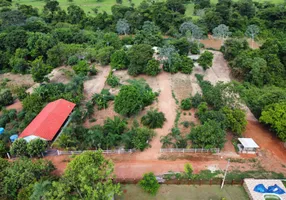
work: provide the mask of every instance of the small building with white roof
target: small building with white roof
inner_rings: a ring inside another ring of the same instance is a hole
[[[255,141],[251,138],[238,138],[239,144],[237,145],[239,150],[239,153],[248,154],[256,154],[256,152],[259,147]]]

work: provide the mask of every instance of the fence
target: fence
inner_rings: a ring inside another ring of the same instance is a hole
[[[219,153],[220,151],[220,149],[218,148],[207,149],[201,148],[196,148],[186,149],[174,148],[170,148],[168,149],[160,149],[160,152],[163,153]]]
[[[119,149],[115,150],[101,150],[103,154],[123,154],[132,153],[136,151],[137,150],[131,149],[126,150],[122,149]],[[80,154],[87,151],[95,152],[99,150],[92,150],[76,151],[63,151],[57,150],[57,155],[75,155]]]
[[[221,185],[223,180],[224,179],[219,178],[216,178],[212,179],[201,179],[197,180],[181,179],[180,180],[176,179],[166,180],[166,179],[160,184],[175,185],[173,184],[178,185]],[[129,184],[137,184],[142,179],[136,178],[138,179],[132,178],[117,178],[113,180],[114,183]],[[231,179],[233,180],[226,180],[224,184],[225,185],[243,185],[244,182],[242,178],[242,180],[237,180]]]

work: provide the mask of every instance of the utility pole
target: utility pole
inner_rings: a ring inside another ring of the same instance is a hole
[[[223,188],[225,180],[227,173],[228,168],[230,163],[230,159],[228,159],[227,165],[225,170],[224,177],[222,182],[221,189]]]

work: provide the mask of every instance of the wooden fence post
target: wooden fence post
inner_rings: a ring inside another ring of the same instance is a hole
[[[212,184],[212,179],[210,179],[210,187]]]
[[[199,184],[201,187],[202,183],[202,179],[201,178]]]
[[[242,179],[240,185],[241,183],[241,187],[244,183],[244,179]]]
[[[235,184],[234,183],[234,179],[232,179],[231,185]]]

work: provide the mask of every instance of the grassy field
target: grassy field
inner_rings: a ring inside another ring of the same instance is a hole
[[[73,4],[78,5],[88,14],[90,15],[94,15],[93,11],[91,10],[94,8],[98,8],[99,11],[105,11],[110,14],[111,12],[111,7],[116,4],[116,0],[103,0],[100,2],[95,1],[97,0],[73,0],[73,2],[69,2],[68,0],[58,0],[60,5],[63,9],[67,9],[67,7]],[[42,10],[45,4],[45,0],[16,0],[12,2],[14,2],[14,6],[17,4],[21,4],[32,5],[32,6],[37,8],[40,10]],[[186,7],[186,16],[190,17],[191,16],[195,19],[198,17],[194,16],[193,17],[194,4],[187,4]],[[136,5],[134,6],[138,6],[143,0],[132,0],[132,2]],[[277,3],[281,3],[285,1],[283,0],[269,0],[272,2]],[[123,4],[122,5],[130,6],[130,4],[127,0],[123,0]],[[214,4],[218,2],[218,0],[211,0],[211,3]],[[266,0],[253,0],[256,1],[268,1]]]
[[[123,185],[122,187],[123,193],[120,197],[116,197],[115,200],[140,200],[144,199],[153,200],[182,200],[186,199],[195,200],[220,200],[225,197],[228,200],[245,200],[249,199],[246,193],[243,188],[244,187],[238,186],[226,186],[221,190],[219,186],[198,186],[176,185],[161,185],[158,193],[156,196],[152,196],[144,192],[139,186],[135,185]]]

